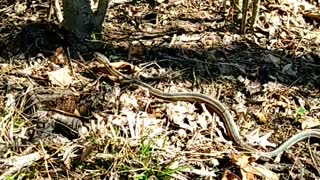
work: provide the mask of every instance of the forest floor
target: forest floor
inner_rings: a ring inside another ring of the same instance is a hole
[[[320,6],[307,1],[262,2],[259,17],[253,29],[247,28],[244,34],[240,33],[240,21],[228,0],[224,10],[222,0],[216,1],[170,0],[152,5],[144,2],[128,3],[112,3],[107,13],[102,34],[95,34],[85,42],[75,40],[60,29],[54,14],[48,17],[49,1],[17,1],[1,0],[0,6],[0,179],[227,179],[320,179],[320,139],[309,138],[296,144],[278,156],[270,159],[260,158],[253,154],[249,154],[228,137],[223,119],[200,104],[181,101],[173,102],[155,98],[145,88],[117,82],[117,78],[108,73],[104,65],[94,58],[93,52],[101,52],[113,62],[114,67],[129,75],[139,74],[141,80],[164,92],[196,92],[219,100],[232,114],[245,141],[260,151],[270,151],[297,133],[309,128],[320,128]]]

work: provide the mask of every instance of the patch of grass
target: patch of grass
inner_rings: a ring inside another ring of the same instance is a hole
[[[135,176],[137,180],[145,180],[153,178],[160,179],[169,179],[171,178],[173,174],[177,173],[182,169],[180,168],[173,168],[175,169],[170,168],[170,163],[168,164],[161,163],[161,159],[163,159],[158,151],[155,151],[153,147],[153,142],[152,140],[142,139],[142,140],[139,153],[140,153],[140,159],[143,166],[143,168],[142,172]]]
[[[11,176],[7,176],[6,179],[7,180],[13,180],[28,179],[33,179],[35,176],[35,171],[30,170],[30,168],[23,168],[21,171]]]

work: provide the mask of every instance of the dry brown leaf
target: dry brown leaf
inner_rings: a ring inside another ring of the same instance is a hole
[[[134,73],[141,71],[142,70],[138,67],[134,65],[127,62],[112,62],[111,64],[113,67],[114,68],[118,70],[120,69],[124,69],[129,73],[131,74]]]
[[[253,163],[253,159],[249,156],[247,156],[233,155],[232,160],[233,163],[239,166],[242,176],[244,180],[253,180],[257,179],[256,176],[262,177],[262,178],[270,180],[277,180],[280,178],[275,173],[269,170],[265,167],[254,162]]]
[[[281,24],[281,20],[278,14],[279,13],[275,13],[271,15],[269,21],[269,23],[273,24],[270,26],[280,26]]]
[[[297,10],[302,11],[311,11],[316,10],[316,7],[308,2],[309,1],[301,1],[291,0],[287,0],[287,2],[285,3],[289,4],[289,7],[293,9],[294,9],[294,13],[296,13],[299,11]]]
[[[134,42],[130,43],[129,50],[129,57],[136,54],[139,55],[143,54],[144,50],[145,52],[145,47],[141,42],[137,41],[132,41]]]
[[[260,123],[266,123],[267,121],[267,119],[265,115],[265,112],[259,112],[261,111],[257,112],[254,112],[254,114]]]
[[[76,111],[76,107],[78,103],[78,99],[79,100],[77,96],[75,96],[67,95],[57,100],[57,103],[56,108],[63,111],[71,113],[75,113]]]
[[[181,128],[190,130],[192,133],[197,127],[198,129],[197,122],[193,121],[196,118],[194,118],[192,113],[190,112],[194,112],[195,108],[193,104],[188,103],[184,102],[178,102],[176,103],[170,103],[166,106],[168,107],[166,111],[168,116],[173,120],[173,122]]]
[[[25,13],[25,12],[27,8],[27,7],[26,3],[22,3],[18,2],[14,5],[14,10],[17,15],[21,15],[21,14]]]
[[[138,67],[130,63],[121,61],[123,62],[112,62],[110,63],[113,68],[119,71],[124,74],[128,74],[130,75],[141,71],[142,70]],[[118,82],[120,77],[116,76],[115,76],[108,71],[105,67],[105,64],[97,62],[93,62],[89,64],[89,69],[97,74],[107,76],[111,81]]]
[[[60,47],[56,49],[55,53],[50,59],[52,62],[58,65],[66,65],[68,64],[68,60],[67,56],[66,56],[64,51],[62,47]]]
[[[113,62],[112,61],[111,66],[119,71],[124,72],[124,74],[133,74],[137,72],[140,72],[140,68],[138,68],[138,67],[126,62]],[[115,81],[119,81],[119,77],[111,75],[110,72],[106,72],[105,69],[104,67],[101,71],[96,71],[94,72],[107,73],[109,74],[106,74],[110,80]]]
[[[10,64],[0,63],[0,72],[2,73],[6,73],[11,71]]]
[[[139,107],[139,103],[137,97],[133,96],[135,95],[121,94],[120,98],[121,104],[123,107],[127,107],[129,109],[138,109]]]
[[[55,71],[48,72],[48,76],[50,81],[53,85],[57,85],[63,87],[70,86],[73,80],[73,78],[74,77],[70,76],[70,71],[68,67],[66,65],[66,67],[59,69]]]
[[[301,123],[301,128],[303,129],[307,129],[312,128],[318,126],[320,126],[320,120],[312,117],[306,116],[305,116],[300,119],[299,120]]]
[[[242,179],[235,174],[229,170],[226,170],[224,173],[223,178],[222,176],[222,180],[239,180]]]
[[[84,162],[90,154],[92,151],[94,147],[91,145],[87,147],[85,147],[82,151],[82,152],[80,156],[80,162]]]
[[[316,33],[316,37],[314,41],[316,45],[317,44],[320,44],[320,33]]]

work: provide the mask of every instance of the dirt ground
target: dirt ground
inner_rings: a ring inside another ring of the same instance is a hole
[[[0,179],[198,179],[320,179],[320,139],[310,138],[295,145],[276,158],[258,159],[245,153],[226,135],[223,121],[212,112],[208,112],[202,104],[182,102],[170,102],[152,97],[145,88],[118,83],[93,56],[93,52],[101,52],[125,73],[132,74],[135,68],[140,69],[141,80],[164,92],[198,92],[217,99],[230,111],[247,142],[261,151],[270,151],[295,134],[306,129],[320,127],[320,56],[319,5],[306,1],[261,2],[260,15],[253,32],[248,27],[245,34],[240,34],[240,23],[234,10],[230,8],[228,0],[225,11],[221,1],[170,0],[152,5],[145,2],[113,3],[106,15],[103,32],[81,42],[60,28],[54,15],[48,17],[49,1],[17,1],[1,0],[0,7]]]

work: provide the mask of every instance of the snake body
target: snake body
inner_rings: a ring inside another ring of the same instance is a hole
[[[104,64],[108,71],[113,75],[117,76],[121,78],[121,82],[129,82],[145,88],[149,90],[149,93],[156,97],[164,100],[173,101],[184,101],[193,103],[195,102],[200,103],[204,103],[210,112],[215,112],[223,121],[226,127],[227,135],[231,137],[232,141],[234,142],[242,148],[247,150],[252,153],[255,153],[261,156],[266,157],[273,157],[278,155],[297,143],[308,138],[312,137],[320,139],[320,129],[312,129],[304,130],[292,136],[274,150],[269,152],[262,152],[252,147],[244,141],[240,134],[238,127],[231,114],[228,110],[221,102],[217,100],[199,93],[188,92],[176,93],[166,93],[154,88],[147,84],[136,79],[123,74],[113,68],[109,61],[107,57],[100,53],[94,53],[97,60]]]

